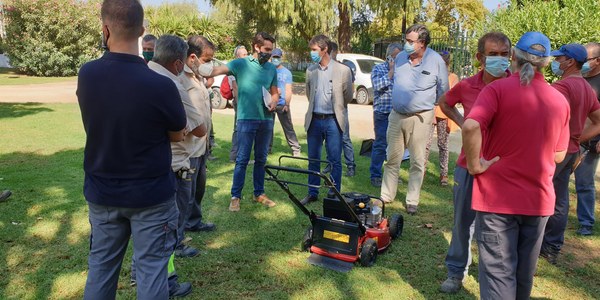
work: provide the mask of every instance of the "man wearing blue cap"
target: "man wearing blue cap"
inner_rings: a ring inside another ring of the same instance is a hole
[[[279,100],[277,104],[276,111],[277,116],[281,124],[288,144],[292,151],[292,156],[300,156],[301,149],[292,123],[290,108],[290,104],[292,97],[292,86],[293,80],[292,73],[287,68],[282,65],[282,59],[283,53],[280,48],[277,48],[272,51],[271,63],[276,66],[277,76],[277,84],[279,95]],[[271,146],[273,141],[271,139]]]
[[[555,163],[560,163],[565,157],[569,140],[569,105],[562,94],[547,84],[541,71],[549,64],[550,40],[540,32],[528,32],[523,35],[513,50],[513,64],[516,73],[504,79],[491,82],[480,92],[475,103],[463,124],[463,146],[466,155],[468,172],[474,176],[472,192],[472,207],[476,212],[475,227],[479,253],[479,278],[481,299],[529,299],[533,285],[533,279],[548,217],[553,214],[555,197],[551,179],[555,169]]]
[[[550,217],[546,226],[543,243],[540,255],[548,260],[551,264],[556,264],[558,255],[564,242],[564,234],[567,224],[569,208],[569,179],[579,154],[579,143],[586,141],[600,133],[600,103],[596,100],[596,95],[589,83],[582,77],[581,68],[587,60],[587,52],[584,46],[579,44],[569,44],[561,46],[559,50],[552,51],[550,55],[556,57],[551,66],[554,74],[562,78],[558,81],[551,85],[564,95],[569,103],[571,111],[571,117],[569,122],[570,138],[567,154],[564,161],[556,165],[553,181],[556,197],[554,214]],[[583,128],[588,118],[592,121],[590,126]]]

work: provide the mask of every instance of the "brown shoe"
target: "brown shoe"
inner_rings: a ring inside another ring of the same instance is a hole
[[[236,197],[232,197],[231,200],[229,207],[229,211],[234,212],[236,212],[240,210],[240,199]]]
[[[447,186],[448,184],[448,177],[446,176],[441,176],[440,179],[440,184],[443,186]]]
[[[393,201],[394,200],[390,200],[383,198],[380,199],[385,203],[392,203]]]
[[[407,213],[412,215],[416,214],[417,210],[417,205],[408,205],[407,203],[406,209]]]
[[[261,194],[261,195],[253,197],[254,201],[255,201],[264,205],[270,208],[270,207],[274,207],[276,204],[276,203],[268,198],[265,194]]]

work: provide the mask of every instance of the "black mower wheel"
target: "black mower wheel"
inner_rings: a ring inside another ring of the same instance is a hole
[[[389,230],[390,236],[393,240],[394,239],[402,235],[403,230],[404,222],[403,216],[399,214],[393,214],[389,220]]]
[[[310,226],[306,229],[306,231],[303,238],[301,246],[301,251],[308,252],[313,244],[312,239],[313,232],[313,228],[314,227]]]
[[[369,267],[373,265],[375,262],[378,254],[378,250],[377,243],[374,239],[367,239],[362,246],[359,257],[360,264],[365,267]]]

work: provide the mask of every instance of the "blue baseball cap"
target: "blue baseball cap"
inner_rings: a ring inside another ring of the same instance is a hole
[[[276,48],[272,51],[271,56],[274,57],[282,57],[283,53],[281,49],[280,48]]]
[[[550,41],[547,36],[540,32],[527,32],[523,34],[515,46],[516,48],[531,54],[542,57],[546,57],[550,56],[550,52],[551,48]],[[542,46],[546,49],[543,51],[537,50],[531,47],[537,44]]]
[[[562,46],[557,50],[551,51],[550,55],[555,57],[560,56],[566,56],[575,59],[577,62],[584,63],[587,61],[587,53],[586,49],[583,45],[574,43],[572,44],[567,44]]]

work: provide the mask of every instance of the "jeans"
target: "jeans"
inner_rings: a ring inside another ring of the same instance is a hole
[[[345,129],[343,133],[343,153],[345,160],[346,165],[348,169],[355,169],[356,166],[354,156],[354,151],[352,142],[350,138],[349,129],[348,109],[346,108],[344,111],[344,116],[346,124]]]
[[[186,229],[189,229],[202,225],[202,213],[201,204],[205,193],[206,187],[206,169],[207,153],[201,156],[196,158],[197,164],[190,167],[197,169],[193,175],[192,180],[192,192],[191,194],[193,199],[192,204],[190,208],[190,213],[186,221],[185,226]]]
[[[266,163],[268,152],[268,148],[273,131],[273,119],[269,120],[238,120],[237,123],[238,152],[233,177],[233,181],[231,191],[231,196],[237,198],[241,198],[245,180],[247,166],[250,159],[252,148],[254,145],[254,155],[255,163],[253,169],[253,175],[254,195],[258,196],[265,193],[264,188],[264,182],[265,172],[264,167]]]
[[[551,250],[560,251],[564,242],[564,232],[565,232],[568,220],[569,206],[569,188],[568,190],[569,180],[573,164],[578,154],[576,153],[571,153],[566,155],[565,159],[560,163],[556,165],[556,170],[553,179],[553,183],[556,196],[556,200],[554,213],[548,220],[545,231],[543,242],[545,248],[549,247]]]
[[[178,212],[174,196],[167,201],[151,207],[141,208],[124,208],[104,206],[88,202],[89,212],[89,221],[91,226],[90,247],[88,262],[89,269],[84,294],[84,299],[115,299],[119,273],[130,236],[133,236],[133,250],[137,268],[136,274],[137,282],[137,295],[139,299],[167,299],[169,295],[168,282],[167,284],[169,259],[175,248],[177,237],[177,224]]]
[[[341,192],[341,181],[342,167],[341,163],[342,145],[342,132],[335,119],[336,118],[318,119],[313,118],[307,132],[308,156],[311,159],[321,159],[321,153],[324,140],[325,142],[325,148],[327,155],[327,159],[332,166],[331,177],[336,188]],[[320,185],[320,177],[308,175],[308,180],[309,186],[308,191],[309,195],[318,196],[319,190],[316,186]],[[320,162],[309,161],[309,170],[320,172]]]
[[[372,145],[371,159],[370,168],[370,179],[378,178],[382,178],[382,169],[386,156],[387,140],[386,136],[388,124],[389,113],[382,113],[375,111],[373,113],[374,123],[375,139]]]
[[[481,212],[477,212],[475,222],[479,253],[479,273],[480,295],[481,299],[530,299],[534,276],[542,242],[542,237],[548,217],[498,214]]]
[[[466,169],[456,165],[454,176],[454,187],[453,191],[454,209],[454,224],[452,230],[452,236],[445,262],[448,272],[448,277],[453,277],[463,279],[468,273],[468,268],[472,261],[471,244],[474,232],[474,223],[476,212],[471,209],[473,181],[473,176],[468,173]]]
[[[595,222],[594,214],[596,197],[595,192],[595,178],[596,170],[598,165],[599,157],[599,153],[588,153],[575,171],[575,181],[577,196],[577,215],[580,226],[593,226]]]

